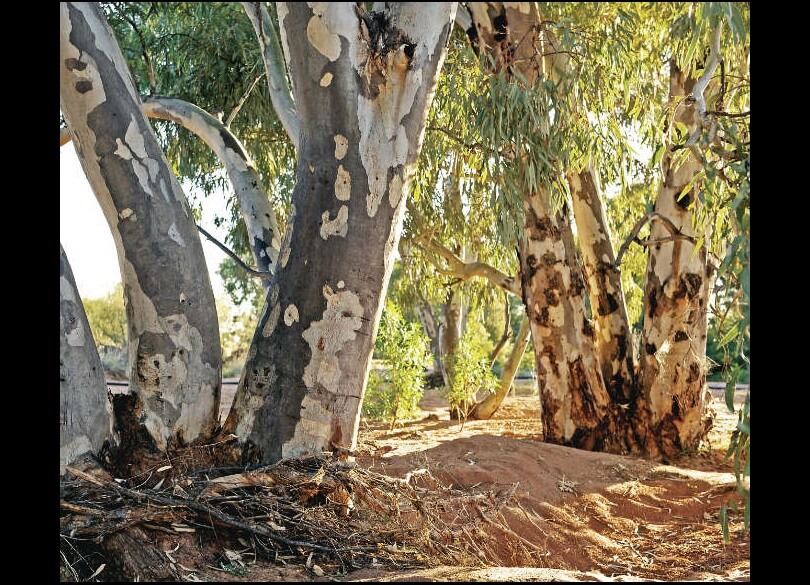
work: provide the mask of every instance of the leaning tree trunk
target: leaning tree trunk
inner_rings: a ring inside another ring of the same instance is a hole
[[[98,4],[62,2],[60,35],[61,106],[84,170],[105,215],[117,247],[126,301],[129,335],[130,393],[135,397],[126,415],[135,426],[147,432],[153,447],[164,449],[173,442],[183,443],[209,437],[216,427],[221,385],[221,354],[215,305],[201,244],[188,203],[160,148],[145,114],[125,61]]]
[[[384,12],[370,12],[350,3],[278,3],[278,18],[301,128],[292,212],[280,253],[275,282],[267,299],[224,430],[235,433],[242,448],[242,462],[271,462],[283,457],[355,447],[361,406],[386,289],[400,233],[407,186],[421,146],[426,116],[443,59],[456,3],[387,3]]]
[[[280,246],[280,238],[277,218],[262,184],[257,170],[249,154],[242,144],[222,122],[201,108],[183,100],[161,97],[147,97],[142,104],[147,117],[176,122],[202,139],[214,152],[225,167],[234,190],[240,213],[246,227],[250,246],[256,266],[256,270],[263,273],[272,273],[275,268]],[[269,290],[271,278],[262,278],[265,290]]]
[[[68,259],[60,244],[60,475],[65,474],[65,468],[86,453],[98,454],[105,442],[113,440],[112,413],[103,369]]]
[[[512,385],[521,360],[530,341],[529,333],[530,329],[529,321],[524,317],[512,350],[504,366],[497,390],[475,406],[468,416],[469,419],[478,420],[489,420],[500,406]]]
[[[580,172],[568,172],[567,178],[571,193],[573,210],[577,228],[579,246],[582,254],[582,264],[592,309],[595,334],[595,343],[603,378],[613,403],[625,406],[634,402],[636,393],[635,368],[633,337],[630,329],[620,272],[615,263],[616,257],[611,239],[605,210],[595,172],[588,166]]]
[[[694,182],[687,192],[682,192],[703,168],[701,160],[688,148],[684,151],[669,143],[662,160],[663,182],[659,190],[650,231],[650,246],[646,280],[642,338],[638,433],[648,454],[653,457],[673,457],[684,451],[696,448],[711,426],[710,398],[706,389],[706,352],[708,299],[714,283],[714,268],[708,261],[705,244],[696,250],[698,238],[693,227],[693,206],[698,204],[699,182]],[[686,125],[690,134],[696,129],[695,99],[685,97],[692,91],[693,82],[671,61],[670,82],[670,99],[675,109],[673,119]]]

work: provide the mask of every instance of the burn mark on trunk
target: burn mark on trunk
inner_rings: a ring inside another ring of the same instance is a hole
[[[599,315],[604,316],[611,314],[619,309],[619,304],[614,295],[606,292],[605,294],[599,295],[597,308]]]
[[[550,267],[557,263],[558,259],[556,255],[552,251],[548,251],[543,254],[542,259],[542,266]]]
[[[687,333],[681,330],[680,330],[675,333],[674,337],[674,341],[677,342],[688,341],[689,339]]]
[[[679,400],[677,395],[672,395],[671,408],[672,415],[676,418],[680,418],[680,405]]]
[[[656,345],[652,343],[649,343],[645,345],[645,352],[649,355],[653,355],[656,353],[657,349]]]
[[[656,287],[652,287],[648,295],[648,316],[651,318],[655,316],[658,305],[658,290]]]
[[[531,254],[526,257],[526,265],[527,269],[526,274],[527,279],[530,283],[537,271],[537,257],[533,254]]]
[[[694,362],[689,366],[689,373],[686,382],[690,385],[700,381],[703,375],[702,374],[701,369],[698,363]]]
[[[395,70],[404,71],[410,68],[416,47],[416,43],[405,33],[392,25],[389,16],[384,12],[367,11],[361,6],[355,5],[355,11],[360,21],[360,37],[367,44],[369,56],[364,67],[364,75],[360,75],[360,91],[363,96],[373,101],[380,93],[381,86],[385,85]]]

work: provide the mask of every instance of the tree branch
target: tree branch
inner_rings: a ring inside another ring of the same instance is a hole
[[[241,109],[244,104],[252,91],[255,87],[262,77],[266,75],[266,72],[263,72],[255,79],[240,99],[231,112],[224,123],[226,127],[230,127],[233,120]]]
[[[709,115],[720,116],[725,117],[736,118],[750,116],[750,110],[745,112],[735,113],[729,113],[721,111],[707,111],[706,114]]]
[[[657,212],[653,212],[642,217],[637,221],[628,237],[619,249],[614,264],[615,267],[619,267],[623,256],[632,242],[636,242],[644,246],[676,240],[686,240],[694,243],[697,241],[693,237],[683,234],[671,220]],[[670,232],[670,237],[657,239],[641,240],[637,237],[640,230],[647,222],[658,221]]]
[[[153,502],[167,506],[185,507],[217,519],[221,522],[270,539],[285,545],[295,547],[303,547],[331,553],[354,550],[376,550],[378,547],[351,547],[335,548],[308,542],[289,539],[278,534],[264,526],[244,521],[233,517],[215,508],[193,499],[166,496],[134,490],[121,486],[114,482],[104,482],[83,471],[68,466],[66,470],[83,480],[104,488],[111,488],[116,492],[136,500],[146,499]]]
[[[299,141],[300,127],[296,109],[287,76],[282,48],[269,14],[263,2],[240,2],[252,24],[262,48],[262,52],[271,98],[275,111],[294,146],[298,149]]]
[[[696,101],[696,109],[697,117],[700,123],[687,142],[689,146],[696,144],[704,126],[708,124],[707,109],[704,93],[719,63],[720,53],[720,40],[723,23],[721,19],[714,29],[712,37],[709,56],[703,73],[693,87],[692,95]]]
[[[141,45],[142,53],[148,73],[150,89],[150,96],[155,95],[156,91],[156,83],[154,70],[146,47],[146,43],[143,35],[135,22],[116,5],[116,9],[119,14],[134,30],[138,38]]]
[[[487,264],[478,262],[467,263],[462,260],[451,251],[424,234],[413,239],[414,243],[425,251],[428,258],[434,266],[440,273],[458,278],[460,280],[466,280],[475,276],[486,279],[491,283],[520,298],[521,294],[520,287],[515,278],[507,275]],[[443,268],[435,257],[437,254],[448,264],[449,268]]]
[[[250,274],[264,279],[269,278],[274,274],[271,272],[264,272],[258,271],[250,267],[243,261],[232,251],[220,242],[204,229],[200,226],[196,225],[197,229],[209,240],[216,245],[232,259],[242,268]]]

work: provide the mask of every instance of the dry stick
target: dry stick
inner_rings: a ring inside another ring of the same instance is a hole
[[[216,245],[232,259],[242,268],[250,274],[262,278],[269,278],[274,274],[271,272],[266,272],[258,271],[250,267],[233,252],[215,238],[203,228],[197,224],[197,229],[208,239]]]
[[[263,72],[255,79],[237,103],[229,115],[225,122],[224,121],[225,126],[229,127],[238,113],[241,109],[244,104],[252,91],[260,80],[266,75],[266,72]]]
[[[615,267],[619,267],[623,256],[631,243],[635,241],[642,245],[648,245],[664,241],[679,240],[686,240],[695,243],[696,239],[681,232],[670,219],[657,212],[653,212],[642,217],[637,221],[628,237],[619,249],[614,264]],[[670,233],[671,237],[667,239],[642,241],[638,239],[638,233],[645,224],[654,220],[661,222]]]
[[[82,471],[68,466],[66,470],[81,479],[102,487],[110,487],[119,493],[135,499],[145,498],[151,501],[165,505],[186,507],[209,515],[224,523],[270,539],[288,546],[299,546],[336,554],[341,551],[374,551],[378,550],[376,546],[336,548],[285,538],[262,526],[258,526],[243,522],[215,509],[196,501],[182,498],[169,497],[135,491],[113,483],[104,482]]]

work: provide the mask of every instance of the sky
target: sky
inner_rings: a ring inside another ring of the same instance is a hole
[[[60,240],[72,269],[81,298],[98,298],[107,295],[121,279],[117,256],[113,239],[101,209],[90,186],[85,177],[72,143],[68,143],[60,148]],[[226,296],[222,282],[217,272],[219,265],[226,255],[207,239],[201,237],[214,293],[217,298]],[[202,227],[222,242],[226,235],[224,228],[217,228],[212,221],[215,215],[225,215],[225,197],[213,194],[206,200]]]

